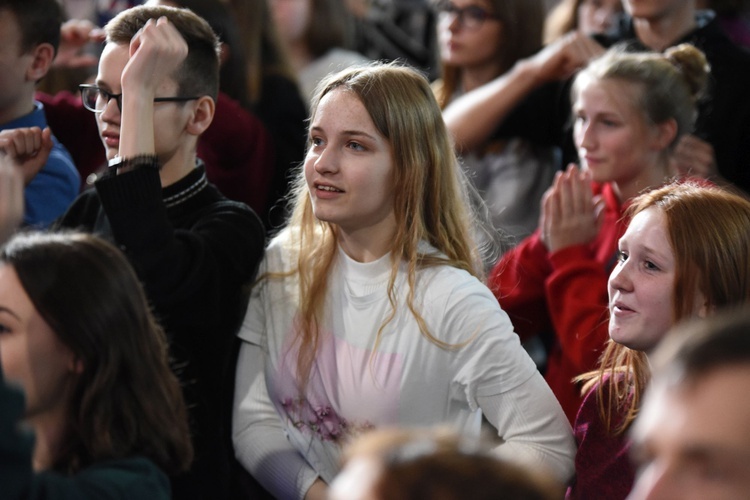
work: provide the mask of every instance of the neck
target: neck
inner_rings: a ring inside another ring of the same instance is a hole
[[[56,454],[59,453],[65,434],[65,426],[61,423],[65,422],[67,417],[60,411],[55,414],[46,414],[31,418],[26,422],[33,428],[35,435],[35,445],[33,453],[33,469],[38,472],[50,469],[53,465],[56,458]]]
[[[678,40],[694,29],[696,25],[695,18],[695,6],[690,2],[685,2],[685,4],[674,11],[650,18],[634,18],[633,21],[636,34],[639,40],[647,47],[656,51],[662,51],[671,46]]]
[[[34,110],[34,97],[33,91],[14,101],[13,104],[4,109],[0,109],[0,125],[4,125],[30,113]]]
[[[312,62],[313,58],[306,45],[301,41],[297,41],[295,42],[290,42],[287,46],[289,58],[295,73],[299,73],[308,65]]]
[[[338,243],[346,254],[355,261],[363,263],[372,262],[382,257],[391,250],[393,241],[395,236],[395,220],[393,214],[390,214],[386,224],[382,223],[375,227],[371,227],[350,232],[340,227],[337,228]]]
[[[170,158],[163,162],[160,171],[160,176],[161,184],[163,188],[175,183],[183,178],[191,172],[196,167],[196,157],[194,150],[193,148],[191,153],[184,151],[173,154]]]
[[[657,159],[650,167],[644,168],[640,176],[624,181],[611,182],[613,190],[621,204],[626,202],[646,190],[658,187],[668,181],[671,176],[671,169],[669,165],[669,161],[666,157]]]

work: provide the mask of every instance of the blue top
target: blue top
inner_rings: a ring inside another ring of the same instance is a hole
[[[53,136],[52,139],[54,144],[46,164],[24,190],[25,204],[23,224],[44,228],[64,213],[69,206],[79,193],[80,185],[80,177],[72,159],[65,147]],[[35,109],[30,113],[0,126],[0,131],[28,127],[39,127],[44,130],[47,126],[43,105],[35,101]]]

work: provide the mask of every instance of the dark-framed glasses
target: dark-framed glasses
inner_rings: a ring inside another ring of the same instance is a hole
[[[448,1],[442,1],[437,3],[436,8],[439,22],[452,22],[452,20],[457,18],[460,25],[468,30],[474,30],[479,29],[486,20],[499,20],[499,16],[492,13],[477,5],[470,5],[461,8]]]
[[[95,85],[87,84],[81,84],[79,87],[83,104],[85,108],[95,113],[99,113],[103,112],[110,100],[115,99],[118,109],[122,111],[122,93],[118,94],[114,94],[103,89]],[[176,96],[174,97],[158,97],[154,98],[154,102],[184,102],[199,99],[199,96]]]

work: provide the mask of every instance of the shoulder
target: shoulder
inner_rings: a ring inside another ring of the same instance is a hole
[[[488,287],[478,279],[466,271],[447,265],[439,265],[418,271],[415,287],[415,298],[421,306],[423,316],[439,328],[461,325],[467,326],[474,325],[481,329],[494,329],[501,325],[507,326],[508,331],[512,330],[509,319]]]
[[[83,470],[71,479],[77,484],[77,488],[81,493],[83,498],[100,498],[101,493],[106,492],[106,498],[117,499],[147,498],[157,500],[166,500],[170,498],[170,487],[168,478],[154,463],[144,457],[132,457],[128,458],[99,462]]]

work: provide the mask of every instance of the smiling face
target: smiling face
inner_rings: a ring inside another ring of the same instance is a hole
[[[660,209],[652,207],[642,211],[633,218],[618,245],[619,249],[618,263],[610,275],[608,284],[610,316],[609,333],[612,340],[629,348],[641,351],[649,351],[658,343],[673,325],[673,302],[676,265],[675,257],[668,235],[665,215]]]
[[[393,162],[391,145],[387,139],[379,132],[361,101],[353,92],[337,89],[330,92],[323,97],[314,113],[310,129],[310,143],[304,164],[305,176],[315,216],[319,219],[337,225],[345,235],[366,235],[370,238],[390,237],[395,229],[393,209]]]
[[[21,387],[26,395],[26,417],[30,419],[41,418],[50,415],[61,415],[66,408],[75,374],[75,358],[72,352],[60,341],[55,333],[36,310],[21,284],[14,269],[7,265],[0,265],[0,358],[5,377],[8,381]]]
[[[648,187],[662,183],[666,174],[662,159],[663,151],[669,143],[662,138],[660,127],[649,123],[637,105],[639,88],[634,84],[612,79],[601,80],[584,75],[577,85],[578,90],[573,109],[575,117],[574,137],[582,167],[590,169],[594,182],[613,182],[619,186],[619,190],[636,192]]]
[[[492,18],[486,18],[475,28],[468,28],[461,23],[457,15],[447,12],[438,15],[437,30],[441,60],[444,64],[475,69],[486,68],[493,72],[497,72],[500,65],[500,59],[499,54],[501,50],[502,24],[499,20]],[[477,14],[485,13],[492,14],[493,10],[491,2],[484,0],[453,0],[447,3],[458,9],[472,8]],[[472,12],[464,11],[464,18],[470,16]]]

